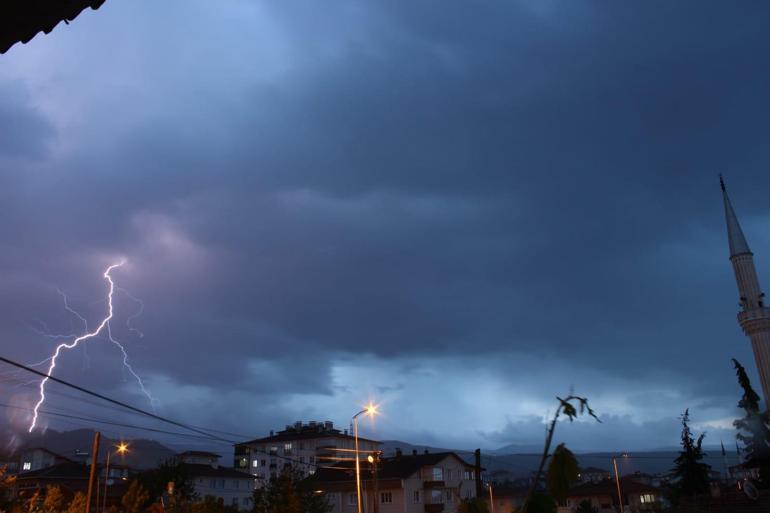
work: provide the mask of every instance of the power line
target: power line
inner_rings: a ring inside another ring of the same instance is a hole
[[[197,433],[211,438],[234,443],[233,441],[227,440],[207,432],[161,416],[111,398],[55,377],[4,357],[0,356],[0,361],[24,370],[50,380],[61,384],[89,395],[117,405],[127,409],[147,416]]]

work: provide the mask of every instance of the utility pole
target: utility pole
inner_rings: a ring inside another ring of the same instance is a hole
[[[100,437],[100,432],[95,431],[92,447],[92,455],[88,486],[87,491],[86,504],[84,513],[91,513],[91,503],[94,485],[94,482],[98,460],[98,456]]]
[[[379,498],[378,475],[378,464],[380,459],[381,451],[374,451],[372,455],[372,470],[373,476],[374,498],[372,513],[379,513]]]
[[[616,457],[613,457],[612,460],[614,468],[617,491],[619,503],[619,510],[621,513],[624,511],[623,504],[620,481]]]
[[[484,495],[482,482],[481,477],[481,453],[479,448],[474,451],[475,461],[475,473],[476,497],[480,498]]]

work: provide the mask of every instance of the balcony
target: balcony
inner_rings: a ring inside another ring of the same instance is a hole
[[[425,489],[436,488],[442,488],[445,486],[445,482],[442,480],[427,480],[425,481],[424,482],[424,487]]]
[[[438,503],[433,504],[429,503],[425,503],[424,508],[426,513],[440,513],[444,511],[444,504]]]

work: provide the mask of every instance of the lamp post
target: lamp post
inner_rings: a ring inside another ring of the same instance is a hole
[[[102,512],[106,513],[107,492],[108,490],[109,475],[110,457],[113,451],[108,451],[106,457],[104,491],[103,503]],[[124,455],[128,450],[128,446],[125,442],[120,442],[116,447],[115,453],[117,454]]]
[[[355,461],[356,484],[357,492],[357,509],[358,513],[363,513],[361,495],[360,469],[359,454],[358,429],[358,417],[363,414],[373,416],[378,413],[377,406],[370,402],[365,408],[354,415],[352,419],[354,426]]]

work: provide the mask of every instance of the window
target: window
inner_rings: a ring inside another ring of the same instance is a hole
[[[210,482],[210,488],[215,489],[216,489],[216,481],[215,479],[211,479]]]
[[[299,462],[304,464],[305,460],[304,456],[300,456],[299,458]]]
[[[380,495],[380,502],[383,504],[389,504],[393,503],[392,492],[381,492]]]
[[[656,502],[655,501],[655,496],[652,494],[644,494],[640,496],[640,502],[644,504],[648,504]]]
[[[259,461],[261,466],[265,466],[266,465],[266,461],[267,460],[263,459]]]
[[[269,454],[272,455],[276,455],[278,450],[278,447],[276,446],[271,446],[269,449]]]
[[[233,480],[233,484],[235,489],[239,489],[240,485],[240,481],[238,480]]]
[[[438,489],[432,489],[431,492],[431,503],[436,504],[440,504],[444,501],[442,501],[443,497],[442,490]]]
[[[357,495],[354,493],[349,493],[348,496],[348,505],[353,506],[357,505]]]
[[[236,507],[236,509],[239,505],[239,499],[237,497],[233,497],[232,500],[232,506]]]
[[[226,480],[222,479],[220,480],[219,481],[219,487],[221,488],[225,488],[225,481]]]
[[[447,475],[447,480],[450,481],[452,480],[452,469],[448,469],[446,473]]]
[[[450,489],[446,489],[446,501],[447,503],[451,503],[452,501],[452,490]]]
[[[22,468],[24,470],[31,470],[31,462],[24,462]]]
[[[240,468],[244,468],[248,466],[248,459],[245,457],[243,457],[239,459],[238,465]]]
[[[258,468],[260,463],[259,460],[255,460],[257,459],[253,460],[252,465],[254,468]]]
[[[413,502],[416,503],[420,503],[420,492],[419,490],[415,490],[413,496]]]
[[[315,457],[313,456],[309,456],[308,458],[308,462],[311,464],[313,464],[315,460]]]
[[[433,467],[432,472],[432,480],[435,481],[443,481],[443,469],[440,467]]]
[[[291,454],[292,452],[292,443],[285,443],[284,446],[284,454]]]
[[[299,449],[304,451],[305,447],[303,442],[299,442]]]
[[[465,470],[463,474],[463,479],[465,480],[469,480],[471,479],[470,475],[470,471],[466,470]]]

